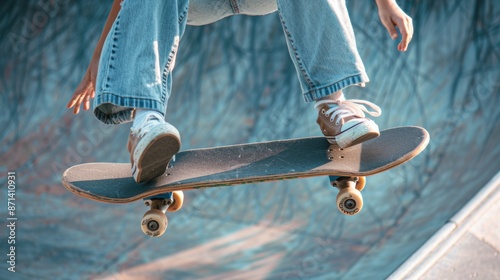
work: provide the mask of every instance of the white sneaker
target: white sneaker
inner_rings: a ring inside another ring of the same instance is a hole
[[[161,115],[155,114],[151,114],[147,118],[143,125],[138,129],[132,128],[128,139],[127,148],[130,154],[130,159],[132,167],[132,173],[134,178],[138,183],[150,180],[162,175],[165,171],[170,161],[180,149],[181,145],[180,135],[177,129],[173,126],[165,121]]]

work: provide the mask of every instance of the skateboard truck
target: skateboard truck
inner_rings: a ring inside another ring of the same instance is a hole
[[[168,226],[168,219],[166,215],[166,211],[173,212],[178,211],[183,205],[184,196],[182,191],[172,191],[174,192],[169,192],[155,196],[149,197],[144,199],[144,204],[150,207],[150,210],[145,213],[141,221],[141,228],[144,233],[149,236],[153,237],[157,237],[162,235],[166,230]]]
[[[354,215],[360,212],[363,206],[363,199],[361,194],[361,190],[363,189],[366,184],[366,177],[336,177],[330,176],[330,182],[332,186],[337,188],[339,192],[336,199],[336,203],[339,211],[347,215]]]

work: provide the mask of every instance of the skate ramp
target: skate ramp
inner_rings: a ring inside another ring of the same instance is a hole
[[[16,172],[16,274],[7,271],[7,256],[10,250],[6,230],[0,232],[1,263],[0,278],[11,279],[141,279],[199,279],[378,279],[387,277],[422,245],[485,185],[500,169],[499,53],[500,5],[494,1],[463,1],[449,3],[444,1],[404,2],[402,6],[414,20],[415,34],[408,52],[401,55],[380,23],[374,3],[348,2],[359,49],[371,81],[366,88],[348,88],[346,95],[371,101],[383,108],[383,115],[375,120],[382,129],[405,125],[417,125],[427,128],[432,138],[427,150],[406,165],[369,178],[363,194],[365,204],[362,212],[354,217],[341,216],[335,205],[336,190],[330,187],[327,178],[302,179],[186,192],[185,206],[181,211],[169,215],[169,227],[164,237],[153,239],[142,234],[138,222],[147,208],[140,203],[114,205],[94,202],[77,197],[63,188],[59,179],[66,168],[77,163],[102,161],[127,162],[126,142],[130,125],[104,126],[88,112],[75,116],[64,107],[84,73],[111,4],[92,0],[65,4],[57,1],[48,6],[35,2],[24,4],[9,1],[1,6],[1,78],[0,82],[1,116],[0,175],[5,186],[7,172]],[[277,15],[261,17],[236,16],[209,26],[187,28],[177,60],[173,92],[166,118],[180,130],[184,149],[319,135],[312,104],[304,104]],[[2,203],[0,214],[6,224],[7,207]],[[1,201],[7,201],[7,188],[0,188]]]

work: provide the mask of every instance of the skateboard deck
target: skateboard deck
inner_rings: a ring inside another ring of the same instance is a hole
[[[330,145],[323,137],[319,137],[272,141],[183,151],[178,153],[171,167],[167,169],[164,175],[145,183],[136,183],[131,175],[130,163],[86,163],[71,167],[64,172],[62,182],[67,189],[76,194],[94,200],[112,203],[126,203],[170,191],[233,185],[276,180],[328,175],[341,176],[367,176],[382,172],[406,162],[420,153],[426,146],[429,140],[428,132],[418,127],[401,127],[382,131],[379,137],[370,141],[342,150],[338,148],[329,151]]]
[[[110,203],[127,203],[137,200],[150,198],[167,193],[192,189],[236,185],[269,181],[317,176],[331,176],[357,178],[377,174],[407,162],[424,150],[429,141],[429,135],[425,129],[418,127],[400,127],[382,131],[379,137],[355,146],[343,149],[330,145],[324,137],[316,137],[264,142],[181,151],[163,175],[153,180],[141,184],[136,183],[131,175],[130,163],[86,163],[71,167],[63,173],[62,182],[66,188],[77,195],[93,200]],[[354,189],[346,187],[350,184],[343,184],[339,189]],[[344,214],[356,214],[344,211],[338,207]],[[361,189],[363,185],[355,188]],[[346,195],[352,195],[351,191]]]

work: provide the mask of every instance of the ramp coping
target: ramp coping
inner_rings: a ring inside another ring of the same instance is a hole
[[[421,247],[386,279],[418,279],[430,269],[439,259],[445,255],[452,246],[456,244],[459,239],[464,235],[471,226],[491,205],[500,199],[500,171],[459,211],[443,226]]]

